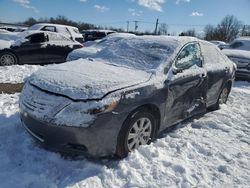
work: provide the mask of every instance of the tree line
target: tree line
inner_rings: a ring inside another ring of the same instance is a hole
[[[232,15],[227,15],[227,16],[223,18],[221,22],[216,26],[210,25],[210,24],[205,26],[204,31],[204,39],[209,41],[212,40],[217,40],[226,42],[230,42],[239,36],[250,36],[250,25],[245,25],[234,16]],[[197,35],[194,29],[190,29],[190,30],[183,32],[179,35],[186,36],[197,36]]]
[[[221,22],[217,25],[216,26],[210,25],[211,24],[205,26],[204,31],[203,38],[206,40],[218,40],[227,42],[231,42],[234,39],[239,36],[250,36],[250,25],[245,25],[233,15],[227,15],[227,16],[223,18]],[[60,15],[55,18],[52,17],[48,18],[38,18],[40,19],[29,18],[23,22],[19,23],[20,24],[24,24],[28,26],[30,26],[36,23],[49,23],[69,25],[77,27],[81,31],[89,29],[109,29],[121,32],[125,32],[122,28],[104,27],[100,27],[93,24],[82,22],[77,22],[70,20],[64,16]],[[161,24],[158,29],[157,34],[160,35],[169,35],[168,30],[168,25],[166,24]],[[197,37],[198,35],[195,29],[189,29],[189,30],[181,32],[179,36],[192,36]],[[138,33],[136,33],[141,35],[144,34],[156,34],[148,31],[143,32]]]

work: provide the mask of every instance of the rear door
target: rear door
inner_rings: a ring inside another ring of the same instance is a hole
[[[74,42],[70,39],[64,36],[57,33],[53,33],[51,32],[49,33],[48,34],[48,43],[46,47],[46,62],[49,63],[58,63],[65,62],[67,56],[69,52],[71,52],[74,48]]]
[[[168,94],[166,106],[166,124],[172,124],[192,116],[196,114],[202,113],[206,111],[206,102],[207,80],[207,76],[206,71],[203,66],[203,59],[201,54],[200,45],[197,43],[190,43],[185,45],[179,53],[173,63],[172,67],[169,71],[168,77],[165,83],[168,90]]]
[[[220,50],[213,45],[206,42],[202,42],[201,45],[201,49],[204,56],[205,63],[204,66],[207,72],[208,85],[207,94],[207,106],[214,105],[217,101],[222,88],[224,85],[226,80],[231,77],[230,69],[232,69],[232,63],[228,61],[228,59],[222,54]]]

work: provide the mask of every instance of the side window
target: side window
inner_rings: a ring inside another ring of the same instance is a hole
[[[36,33],[38,34],[34,34],[26,38],[29,39],[30,43],[41,43],[45,42],[45,38],[44,33]]]
[[[188,45],[184,47],[178,55],[175,64],[176,68],[181,69],[187,69],[195,65],[199,66],[197,67],[202,67],[201,52],[200,48],[198,43],[191,43],[193,44],[188,44]]]
[[[56,32],[56,28],[53,26],[46,26],[41,29],[43,31],[47,31]]]
[[[238,48],[242,46],[244,44],[241,42],[235,42],[231,44],[230,47],[233,48]]]

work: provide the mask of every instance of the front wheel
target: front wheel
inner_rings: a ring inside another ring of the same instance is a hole
[[[117,156],[122,157],[120,158],[127,156],[128,153],[138,148],[139,146],[149,144],[152,139],[154,136],[156,125],[155,117],[149,112],[145,110],[141,110],[136,112],[135,111],[134,115],[128,117],[125,121],[120,131],[118,138],[117,148],[116,152]]]
[[[3,66],[8,66],[12,65],[17,64],[17,59],[16,55],[11,52],[2,52],[0,55],[0,65]]]

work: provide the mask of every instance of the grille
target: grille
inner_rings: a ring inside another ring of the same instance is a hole
[[[22,92],[20,103],[20,106],[23,110],[36,117],[47,116],[51,116],[55,114],[58,110],[59,109],[63,108],[64,106],[68,104],[68,99],[67,99],[63,97],[48,93],[37,88],[29,84],[25,84],[25,86]]]

